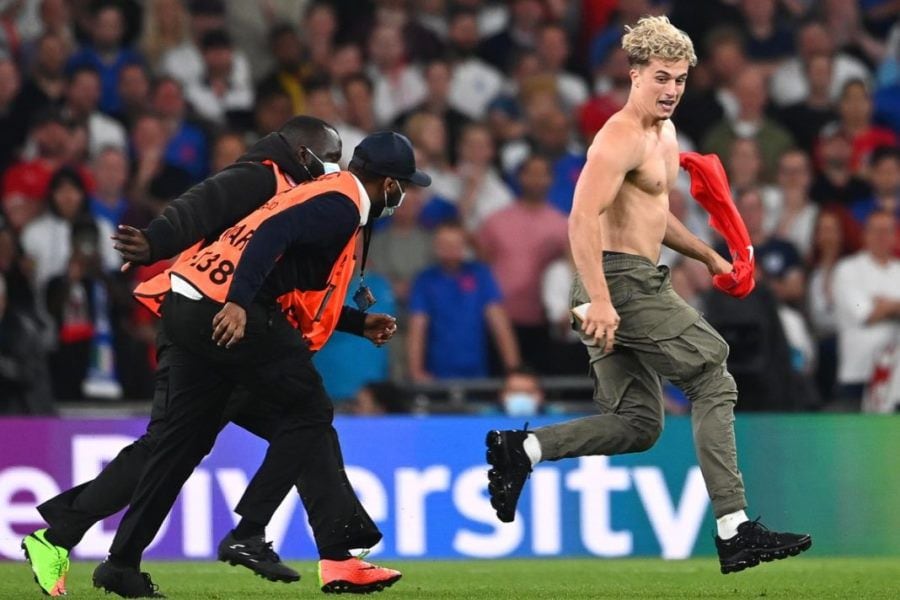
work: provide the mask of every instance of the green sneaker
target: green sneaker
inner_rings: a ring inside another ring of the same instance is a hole
[[[64,548],[51,544],[45,537],[46,529],[41,529],[30,534],[23,539],[21,546],[34,574],[35,581],[46,595],[53,596],[63,596],[67,593],[65,587],[66,577],[70,567],[69,552]]]

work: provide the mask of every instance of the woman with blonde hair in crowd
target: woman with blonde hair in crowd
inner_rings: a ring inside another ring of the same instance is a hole
[[[188,15],[182,0],[149,0],[145,14],[146,16],[140,43],[140,48],[152,69],[156,72],[160,71],[162,58],[166,52],[183,44],[189,37],[189,24]]]

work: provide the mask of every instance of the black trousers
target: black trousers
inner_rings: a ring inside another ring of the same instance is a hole
[[[330,423],[331,408],[317,373],[309,362],[308,352],[296,332],[285,328],[277,313],[255,306],[248,315],[248,345],[239,344],[218,357],[229,373],[211,378],[224,380],[223,387],[232,387],[231,381],[243,381],[226,401],[208,402],[202,419],[180,404],[192,398],[173,398],[173,391],[181,385],[171,380],[173,363],[178,363],[175,376],[196,367],[218,370],[215,359],[202,358],[207,354],[218,355],[224,351],[201,343],[203,319],[208,325],[219,306],[211,303],[194,303],[176,296],[167,302],[169,326],[194,318],[196,322],[179,326],[186,336],[194,336],[201,352],[194,356],[181,345],[172,343],[163,327],[158,340],[158,367],[151,415],[146,434],[125,449],[93,480],[66,491],[37,507],[60,543],[72,548],[92,525],[128,506],[143,475],[152,471],[151,458],[163,439],[183,445],[186,431],[178,432],[179,421],[203,420],[203,432],[177,454],[195,466],[211,446],[216,434],[228,420],[271,442],[264,463],[252,479],[235,512],[256,523],[267,524],[292,484],[296,485],[305,506],[319,551],[371,547],[381,539],[381,533],[359,502],[346,477],[337,435]],[[271,381],[292,364],[299,364],[298,383],[283,382],[273,393]],[[264,362],[259,376],[247,376],[249,365]],[[327,426],[312,426],[309,421],[327,421]],[[312,441],[305,441],[309,430],[315,430]],[[215,432],[207,425],[219,418]],[[175,487],[175,495],[183,483],[182,478]],[[292,350],[272,353],[279,347]],[[287,394],[296,394],[288,401],[284,401]],[[251,319],[254,339],[250,340]],[[153,464],[165,461],[157,457]]]

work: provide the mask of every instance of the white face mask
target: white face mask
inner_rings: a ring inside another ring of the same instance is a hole
[[[382,212],[381,217],[388,217],[394,214],[396,210],[401,206],[405,197],[406,192],[401,188],[399,181],[395,180],[396,185],[401,191],[399,199],[395,206],[389,206],[388,201],[387,191],[384,189],[385,207]]]
[[[341,168],[339,164],[332,162],[326,162],[321,159],[307,147],[307,152],[323,165],[323,175],[340,172]]]
[[[512,392],[504,395],[504,404],[507,415],[519,417],[532,416],[538,414],[539,402],[538,397],[534,394],[523,392]]]

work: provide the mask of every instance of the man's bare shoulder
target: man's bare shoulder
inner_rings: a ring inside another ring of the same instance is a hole
[[[614,158],[630,166],[637,166],[640,162],[643,153],[645,142],[645,134],[637,121],[626,116],[620,112],[612,116],[603,126],[594,137],[589,152],[600,155],[607,159]]]

